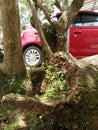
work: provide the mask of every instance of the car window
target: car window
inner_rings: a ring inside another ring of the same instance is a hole
[[[94,14],[83,13],[79,13],[81,14],[78,14],[75,20],[74,25],[77,26],[98,26],[98,15]]]
[[[82,23],[81,14],[78,14],[76,17],[73,25],[78,26],[82,26]]]
[[[89,14],[85,14],[83,15],[82,16],[82,21],[85,27],[86,26],[98,26],[98,16],[96,15]]]

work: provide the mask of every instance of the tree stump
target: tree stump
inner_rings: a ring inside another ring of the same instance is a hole
[[[50,65],[54,66],[55,67],[60,71],[64,72],[63,78],[69,82],[70,86],[70,88],[65,94],[63,93],[62,97],[55,99],[48,97],[44,100],[38,97],[37,98],[33,97],[24,96],[24,95],[11,94],[5,95],[2,99],[2,103],[10,103],[14,104],[20,108],[23,108],[28,111],[33,112],[39,112],[43,114],[43,115],[47,117],[47,115],[53,119],[54,119],[57,124],[57,126],[55,126],[55,130],[57,129],[64,130],[62,129],[71,130],[88,130],[86,129],[93,130],[97,130],[98,128],[98,79],[98,66],[96,62],[95,61],[96,65],[91,62],[91,59],[98,60],[98,56],[92,57],[89,62],[89,60],[83,59],[79,61],[77,60],[72,59],[72,57],[66,55],[62,52],[57,52],[59,53],[54,54],[50,61]],[[46,75],[44,79],[44,85],[42,83],[42,93],[45,94],[47,90],[51,83],[49,78],[47,83],[47,72]],[[53,73],[53,69],[51,70],[50,68],[50,73]],[[43,87],[45,86],[48,86],[44,88]],[[61,91],[60,89],[59,92]]]

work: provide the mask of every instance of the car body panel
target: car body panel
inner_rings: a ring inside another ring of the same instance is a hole
[[[80,11],[76,17],[75,21],[74,22],[69,28],[69,51],[74,57],[78,59],[93,55],[98,54],[98,12],[88,11],[83,10],[81,11]],[[58,20],[61,15],[61,13],[57,13],[56,15]]]
[[[74,23],[73,24],[70,28],[69,35],[69,52],[75,57],[79,59],[80,58],[81,58],[94,55],[97,54],[98,54],[98,14],[97,12],[89,11],[80,11],[77,16]]]
[[[69,47],[69,51],[74,57],[78,58],[82,58],[84,57],[93,55],[98,54],[98,26],[96,27],[76,27],[78,28],[74,27],[71,27],[70,29],[69,36],[70,40]]]
[[[27,29],[22,32],[21,36],[22,48],[24,48],[26,46],[30,44],[36,45],[41,47],[42,44],[41,41],[40,37],[36,29],[30,25]]]

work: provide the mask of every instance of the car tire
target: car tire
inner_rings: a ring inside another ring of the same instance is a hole
[[[36,67],[40,65],[42,61],[42,53],[40,49],[38,47],[34,46],[32,46],[28,47],[28,48],[24,50],[23,54],[23,58],[26,65],[26,66],[31,67],[36,66]]]

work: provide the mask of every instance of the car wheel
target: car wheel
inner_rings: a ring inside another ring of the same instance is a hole
[[[23,54],[23,58],[25,63],[28,67],[39,66],[41,64],[42,58],[42,54],[41,50],[37,47],[33,46],[28,47],[26,50],[25,50]]]

